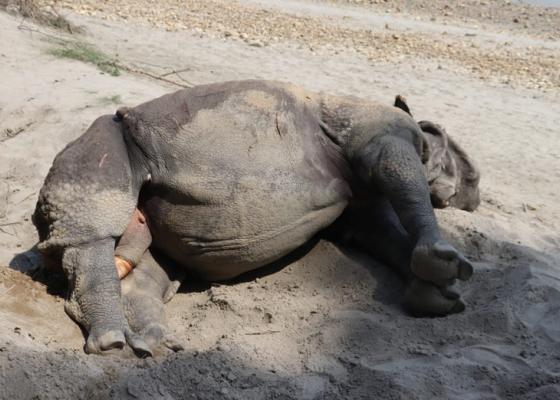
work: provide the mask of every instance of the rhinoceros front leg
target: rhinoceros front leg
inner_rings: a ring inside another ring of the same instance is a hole
[[[179,271],[174,270],[170,264],[156,261],[149,250],[152,238],[146,219],[142,211],[136,208],[129,222],[114,251],[117,274],[121,281],[124,313],[131,329],[141,337],[150,347],[145,355],[151,355],[157,346],[162,345],[174,351],[180,351],[183,347],[175,337],[170,334],[164,311],[164,304],[172,298],[180,286],[183,274]]]
[[[152,253],[148,249],[143,255],[137,266],[126,278],[122,280],[123,306],[126,317],[132,330],[137,334],[150,346],[149,351],[150,356],[157,346],[162,345],[174,351],[182,350],[183,346],[170,332],[164,312],[164,304],[174,296],[180,286],[182,279],[181,271],[173,271],[169,266],[165,267],[153,258]]]
[[[352,244],[356,245],[371,255],[377,260],[382,262],[396,270],[402,278],[408,281],[412,278],[410,263],[413,246],[409,236],[402,226],[388,199],[383,196],[372,196],[360,205],[354,205],[348,208],[343,215],[347,241],[349,238]]]
[[[98,353],[117,348],[123,348],[127,342],[137,352],[141,354],[149,353],[149,347],[141,338],[132,332],[124,316],[121,298],[121,285],[118,277],[114,259],[115,239],[107,238],[76,246],[69,247],[65,249],[62,262],[69,279],[69,292],[65,306],[66,312],[89,332],[84,350],[88,353]]]
[[[351,222],[351,238],[353,243],[357,245],[377,259],[385,263],[396,270],[409,284],[404,297],[404,306],[416,315],[444,315],[462,310],[464,306],[458,294],[448,287],[439,287],[428,282],[424,282],[416,277],[411,270],[412,253],[414,246],[409,236],[402,226],[394,210],[386,198],[378,198],[372,200],[369,204],[371,208],[367,209],[363,207],[352,211]]]
[[[461,311],[465,308],[455,293],[448,288],[456,279],[467,280],[472,274],[472,266],[469,261],[445,240],[441,236],[430,198],[428,183],[424,174],[419,153],[414,146],[413,135],[405,132],[400,135],[383,135],[375,137],[366,144],[355,160],[359,175],[387,197],[409,237],[412,245],[412,251],[410,257],[410,268],[414,277],[404,297],[412,313],[428,313],[441,315]]]

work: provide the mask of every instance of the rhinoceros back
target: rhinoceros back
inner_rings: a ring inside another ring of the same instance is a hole
[[[347,167],[336,146],[323,134],[318,121],[318,105],[314,96],[287,85],[267,82],[245,81],[198,87],[174,93],[131,110],[126,121],[128,133],[154,163],[151,182],[142,193],[141,205],[147,214],[156,245],[173,258],[210,279],[224,279],[271,262],[295,249],[337,218],[346,206],[351,193],[343,172]]]

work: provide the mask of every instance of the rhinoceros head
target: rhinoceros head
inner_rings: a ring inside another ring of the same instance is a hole
[[[475,210],[480,202],[479,184],[480,178],[480,172],[473,160],[466,153],[446,132],[441,126],[429,121],[417,122],[423,133],[424,139],[424,153],[421,158],[425,167],[430,189],[430,193],[433,206],[439,208],[450,206],[469,211]],[[394,105],[411,115],[410,110],[403,97],[397,96]]]
[[[450,206],[469,211],[475,210],[480,202],[479,186],[480,172],[474,162],[458,144],[446,132],[442,127],[429,121],[420,121],[419,125],[426,140],[428,151],[425,164],[433,206],[442,208]]]

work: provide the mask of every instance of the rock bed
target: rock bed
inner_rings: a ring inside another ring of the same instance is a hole
[[[156,3],[146,0],[122,1],[105,1],[81,0],[77,1],[44,1],[43,4],[68,9],[80,14],[115,20],[139,22],[172,31],[186,30],[209,36],[243,41],[252,46],[259,47],[288,42],[315,51],[324,51],[336,53],[343,51],[354,51],[362,55],[372,62],[407,62],[409,58],[435,60],[452,66],[459,65],[479,78],[517,87],[535,88],[547,91],[560,89],[560,52],[542,40],[531,46],[496,40],[483,40],[472,33],[443,33],[418,32],[410,33],[394,30],[388,25],[369,28],[350,25],[348,19],[298,13],[265,7],[251,3],[219,0],[185,0],[163,0]],[[508,5],[498,9],[492,1],[492,20],[504,21],[516,12],[534,18],[545,11],[536,7]],[[559,13],[553,10],[541,18],[549,28],[551,37],[555,37],[560,25],[555,23]],[[422,3],[427,12],[437,5],[446,9],[441,2],[428,6],[431,2],[411,2],[421,8],[418,4]],[[477,7],[452,6],[472,10]],[[416,10],[411,4],[410,11]]]

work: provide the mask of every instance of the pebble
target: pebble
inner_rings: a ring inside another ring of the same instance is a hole
[[[259,48],[264,46],[264,44],[262,42],[258,41],[253,41],[248,44],[253,47],[257,47]]]
[[[231,351],[231,347],[226,344],[220,344],[217,346],[217,350],[223,352],[229,352]]]

